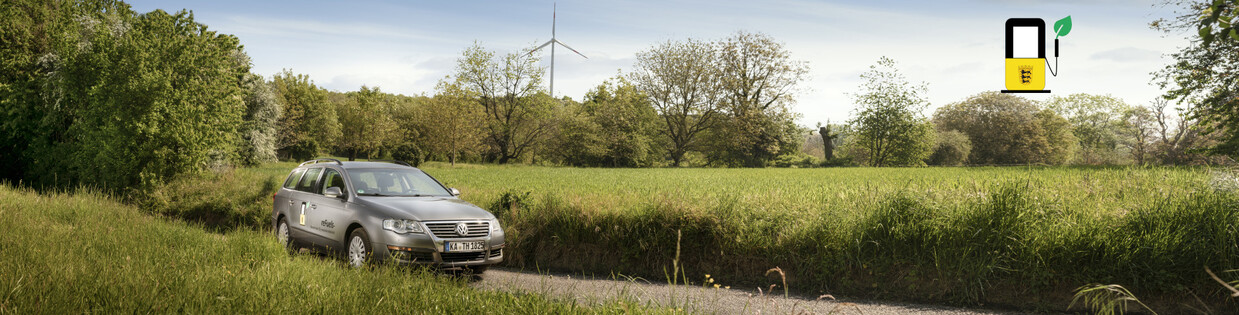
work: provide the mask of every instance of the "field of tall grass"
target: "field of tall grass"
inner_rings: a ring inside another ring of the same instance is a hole
[[[467,279],[440,276],[426,270],[385,266],[368,270],[351,270],[337,261],[307,254],[290,257],[268,232],[242,228],[224,233],[210,233],[193,224],[151,216],[102,194],[83,189],[75,193],[40,193],[0,184],[0,264],[0,314],[143,313],[403,313],[426,314],[461,313],[471,314],[618,313],[663,312],[667,310],[645,309],[635,302],[617,300],[594,306],[583,306],[571,301],[556,301],[538,295],[480,291],[465,286]]]
[[[1090,283],[1121,284],[1158,310],[1177,311],[1195,309],[1234,309],[1239,306],[1203,269],[1228,270],[1239,268],[1239,203],[1229,171],[1197,168],[1074,168],[1052,167],[760,169],[599,169],[428,165],[425,169],[449,185],[462,189],[464,199],[490,208],[500,216],[510,238],[509,265],[620,273],[660,279],[675,259],[692,282],[708,273],[720,282],[767,288],[782,281],[765,275],[769,268],[780,267],[792,292],[815,296],[828,293],[884,299],[1051,310],[1066,309],[1076,288]],[[1227,272],[1222,277],[1234,281],[1239,275]]]
[[[1205,168],[1069,167],[734,169],[605,169],[513,166],[449,165],[432,163],[421,167],[448,185],[463,190],[462,198],[497,213],[509,237],[507,266],[634,276],[662,282],[672,274],[682,275],[676,282],[701,282],[708,273],[719,283],[782,294],[784,281],[765,271],[777,267],[784,271],[791,293],[814,297],[823,294],[973,306],[977,305],[1040,310],[1062,310],[1070,303],[1077,288],[1092,283],[1122,285],[1155,309],[1170,312],[1200,309],[1238,309],[1239,304],[1203,271],[1206,266],[1227,280],[1239,279],[1239,236],[1239,184],[1230,170]],[[232,196],[251,198],[234,202],[232,218],[254,217],[250,226],[266,229],[270,191],[296,163],[279,163],[215,176],[216,184],[188,183],[152,193],[169,202],[148,204],[144,210],[172,214],[197,208],[213,211]]]

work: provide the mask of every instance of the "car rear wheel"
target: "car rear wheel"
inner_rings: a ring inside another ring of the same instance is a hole
[[[295,246],[290,234],[289,226],[285,218],[280,218],[280,219],[277,225],[276,233],[277,239],[281,246],[283,246],[287,252],[291,254],[295,254],[299,249]]]
[[[357,228],[350,233],[347,250],[346,258],[350,268],[359,268],[365,266],[370,257],[371,251],[369,247],[370,243],[363,228]]]

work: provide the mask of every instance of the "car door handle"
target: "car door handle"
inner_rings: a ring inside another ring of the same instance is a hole
[[[312,209],[316,209],[317,205],[315,204],[313,204],[309,207]]]

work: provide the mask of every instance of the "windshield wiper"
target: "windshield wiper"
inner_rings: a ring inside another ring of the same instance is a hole
[[[391,196],[395,196],[393,195],[387,195],[375,193],[359,193],[358,196],[384,196],[382,197]]]

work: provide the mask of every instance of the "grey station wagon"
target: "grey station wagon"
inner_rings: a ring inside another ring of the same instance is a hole
[[[302,163],[294,169],[274,196],[272,220],[278,241],[293,253],[304,247],[323,249],[330,253],[343,254],[351,268],[375,262],[393,262],[401,264],[434,264],[449,269],[467,269],[480,274],[488,266],[503,260],[504,233],[494,214],[458,198],[459,190],[447,188],[428,174],[403,162],[344,162],[334,159],[317,159]]]

